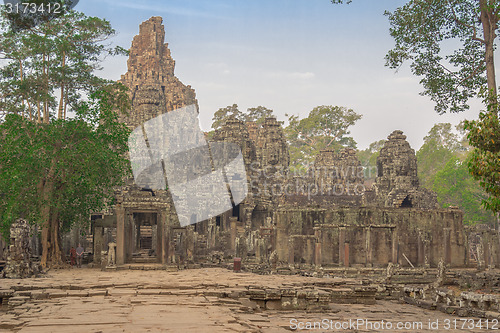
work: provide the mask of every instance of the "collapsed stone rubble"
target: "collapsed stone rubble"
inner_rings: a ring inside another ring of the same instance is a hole
[[[10,226],[10,242],[7,255],[6,265],[2,272],[3,276],[7,278],[25,278],[35,276],[40,273],[40,269],[39,264],[31,260],[30,235],[31,228],[28,222],[23,219],[18,219]]]

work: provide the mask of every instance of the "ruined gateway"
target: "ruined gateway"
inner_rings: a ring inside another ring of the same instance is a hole
[[[241,148],[248,176],[249,194],[243,202],[224,214],[187,227],[180,227],[170,192],[137,188],[131,179],[127,185],[117,191],[116,203],[111,212],[92,215],[92,230],[94,241],[94,262],[101,263],[109,242],[116,242],[116,264],[151,261],[165,264],[202,262],[217,253],[226,257],[241,257],[244,263],[275,263],[325,266],[353,266],[382,267],[391,262],[406,266],[436,267],[441,259],[452,267],[463,267],[469,265],[468,244],[462,221],[462,212],[458,209],[438,209],[436,194],[419,186],[415,153],[400,130],[390,134],[377,160],[377,178],[372,188],[365,188],[362,169],[354,151],[347,149],[341,152],[321,151],[307,174],[293,175],[289,169],[289,155],[281,124],[275,118],[269,118],[260,126],[230,118],[223,127],[215,132],[212,140],[236,143]],[[122,115],[120,120],[132,129],[166,112],[197,103],[194,90],[180,82],[174,75],[174,61],[164,40],[165,33],[161,17],[153,17],[141,24],[139,35],[133,39],[127,73],[119,80],[130,89],[133,107],[129,115]]]

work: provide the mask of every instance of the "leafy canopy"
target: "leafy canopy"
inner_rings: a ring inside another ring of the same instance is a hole
[[[100,69],[100,62],[108,55],[124,54],[128,52],[120,47],[113,48],[103,43],[116,33],[108,21],[95,17],[90,17],[75,11],[69,11],[64,15],[45,22],[29,29],[18,31],[13,29],[5,18],[7,14],[4,7],[0,12],[4,20],[0,20],[0,59],[4,60],[0,69],[0,109],[4,114],[9,113],[21,114],[32,120],[48,123],[52,118],[64,119],[69,109],[73,109],[91,93],[112,82],[96,76],[96,71]]]
[[[8,114],[0,126],[0,205],[0,219],[3,236],[7,237],[10,224],[16,219],[21,216],[41,226],[45,223],[42,213],[44,207],[50,207],[50,216],[57,216],[63,229],[68,229],[73,223],[86,222],[91,212],[100,210],[112,202],[114,193],[112,188],[122,184],[122,180],[129,170],[129,163],[126,157],[129,130],[117,121],[116,105],[127,108],[127,98],[124,87],[119,84],[93,93],[88,101],[81,104],[74,119],[53,121],[48,124],[38,124],[19,115]],[[48,184],[52,184],[49,195],[45,197],[41,194]]]
[[[306,118],[300,119],[295,115],[287,115],[289,124],[284,131],[286,138],[289,143],[289,147],[292,169],[299,170],[306,170],[308,165],[312,162],[321,149],[326,149],[339,150],[344,147],[356,148],[356,143],[353,138],[349,136],[350,132],[349,128],[355,124],[362,116],[351,109],[337,106],[318,106],[313,109]]]
[[[229,117],[233,117],[241,121],[248,122],[254,122],[258,125],[262,124],[266,118],[271,117],[275,117],[272,109],[267,108],[263,106],[259,106],[251,108],[248,108],[246,112],[240,111],[237,104],[233,104],[233,105],[222,108],[215,112],[212,120],[213,122],[211,127],[215,130],[221,128],[228,118]]]

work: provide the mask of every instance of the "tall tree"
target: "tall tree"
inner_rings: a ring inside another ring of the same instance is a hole
[[[265,120],[265,119],[270,117],[274,117],[273,110],[262,106],[256,106],[258,107],[248,108],[246,113],[245,114],[245,120],[247,121],[251,121],[256,122],[257,125],[261,125]]]
[[[353,138],[349,136],[350,133],[349,128],[357,122],[362,116],[351,109],[337,106],[318,106],[313,109],[306,118],[301,119],[297,116],[293,115],[287,115],[289,124],[284,130],[289,146],[291,163],[290,164],[293,169],[300,170],[305,170],[320,150],[327,149],[338,150],[343,147],[347,147],[356,148],[356,143]]]
[[[468,170],[467,161],[462,161],[455,156],[451,156],[442,169],[435,174],[432,180],[432,185],[431,189],[436,192],[439,204],[444,207],[457,206],[463,210],[464,214],[463,221],[467,224],[474,224],[478,223],[495,225],[495,217],[490,211],[486,210],[482,206],[482,202],[487,199],[487,195],[480,186],[478,182],[474,180]]]
[[[482,0],[412,0],[392,13],[386,12],[391,25],[390,32],[395,41],[395,47],[386,55],[387,67],[398,69],[404,62],[409,61],[413,74],[420,77],[424,88],[423,95],[428,95],[436,103],[435,108],[438,113],[451,112],[458,112],[469,109],[468,101],[487,91],[491,92],[490,101],[495,101],[497,92],[495,76],[493,53],[499,16],[498,15],[498,1]],[[450,41],[447,45],[456,45],[456,48],[443,47],[444,42]]]
[[[10,223],[19,216],[25,217],[39,225],[42,231],[42,262],[44,266],[60,264],[62,255],[59,240],[61,228],[78,220],[86,220],[90,211],[100,209],[112,191],[112,186],[118,184],[123,177],[126,129],[115,121],[116,115],[110,109],[120,104],[124,109],[128,103],[122,85],[108,85],[109,81],[99,78],[95,72],[104,56],[127,52],[121,48],[111,48],[103,43],[115,33],[108,21],[71,11],[20,31],[9,23],[5,7],[1,7],[0,56],[3,61],[0,71],[0,181],[0,215],[4,235]],[[75,115],[72,119],[66,118],[69,112]]]
[[[128,108],[129,102],[123,86],[115,85],[91,94],[90,100],[81,104],[74,119],[66,120],[54,120],[47,124],[33,122],[19,115],[8,114],[4,122],[0,124],[0,195],[3,199],[0,203],[0,221],[3,235],[7,237],[10,224],[19,217],[24,217],[41,227],[42,233],[42,266],[60,266],[63,262],[60,239],[61,228],[67,228],[77,221],[87,221],[91,212],[103,209],[107,203],[111,203],[114,195],[113,187],[121,184],[130,164],[126,157],[129,130],[122,124],[118,123],[116,108],[124,110]]]
[[[120,47],[112,48],[102,43],[115,34],[115,32],[108,21],[94,17],[88,17],[81,13],[74,11],[70,11],[63,15],[42,23],[32,28],[19,31],[14,29],[6,18],[7,14],[4,7],[1,13],[3,17],[0,38],[0,58],[7,62],[0,71],[0,112],[20,114],[32,120],[49,123],[51,118],[66,119],[68,107],[73,107],[89,93],[95,91],[109,82],[98,77],[94,72],[100,68],[99,64],[105,55],[126,54],[126,50]]]
[[[211,127],[215,130],[221,128],[229,116],[230,117],[235,117],[236,119],[244,121],[245,120],[245,116],[244,115],[239,109],[237,104],[232,104],[234,105],[227,106],[223,108],[221,108],[217,111],[214,114]]]
[[[386,140],[380,140],[371,143],[367,149],[363,150],[358,152],[358,157],[362,166],[364,169],[364,174],[366,182],[373,182],[377,176],[377,165],[376,161],[381,149],[385,145]]]

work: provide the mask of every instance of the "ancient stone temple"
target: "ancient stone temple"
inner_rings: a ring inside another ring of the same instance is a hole
[[[363,173],[358,171],[360,165],[354,153],[348,149],[338,154],[328,151],[321,151],[314,164],[316,188],[325,187],[334,191],[323,191],[309,198],[310,193],[288,197],[278,208],[274,216],[276,220],[278,251],[280,258],[288,258],[289,263],[307,263],[319,265],[337,264],[344,265],[383,266],[390,262],[410,266],[436,266],[442,258],[445,263],[455,266],[466,266],[466,256],[465,235],[462,223],[462,212],[457,209],[437,209],[436,194],[419,187],[415,154],[401,131],[394,131],[388,138],[377,159],[378,175],[373,190],[363,188]]]
[[[301,265],[332,266],[385,266],[389,263],[407,266],[436,266],[440,261],[453,266],[464,266],[468,264],[466,237],[462,223],[462,212],[457,209],[438,209],[436,194],[419,186],[415,153],[400,130],[390,134],[377,160],[378,174],[373,189],[365,186],[363,169],[353,149],[338,151],[324,150],[319,153],[313,165],[303,174],[290,174],[288,146],[280,123],[275,118],[268,118],[260,125],[229,117],[223,126],[214,133],[210,146],[225,143],[236,145],[241,150],[247,175],[248,195],[242,202],[232,202],[232,209],[194,224],[181,227],[180,216],[175,210],[173,190],[159,190],[138,186],[131,178],[125,187],[117,189],[116,203],[109,212],[93,216],[94,262],[108,261],[100,255],[107,251],[108,243],[116,244],[116,265],[147,261],[168,264],[182,264],[208,260],[215,257],[241,257],[244,262]],[[121,116],[121,121],[133,129],[140,127],[147,121],[182,107],[197,104],[194,90],[180,82],[174,75],[174,61],[164,40],[165,34],[161,18],[154,17],[141,24],[139,35],[133,39],[127,71],[120,81],[130,89],[133,106],[129,116]],[[228,179],[241,179],[241,174],[227,174]],[[189,166],[196,175],[196,162]],[[174,128],[175,133],[181,133],[182,129]],[[196,219],[195,206],[191,216]],[[214,203],[220,198],[213,196]]]
[[[40,268],[38,264],[33,262],[30,257],[31,256],[30,239],[30,225],[25,219],[18,219],[10,226],[10,243],[8,251],[6,265],[2,273],[7,278],[27,278],[36,275],[40,272]]]

